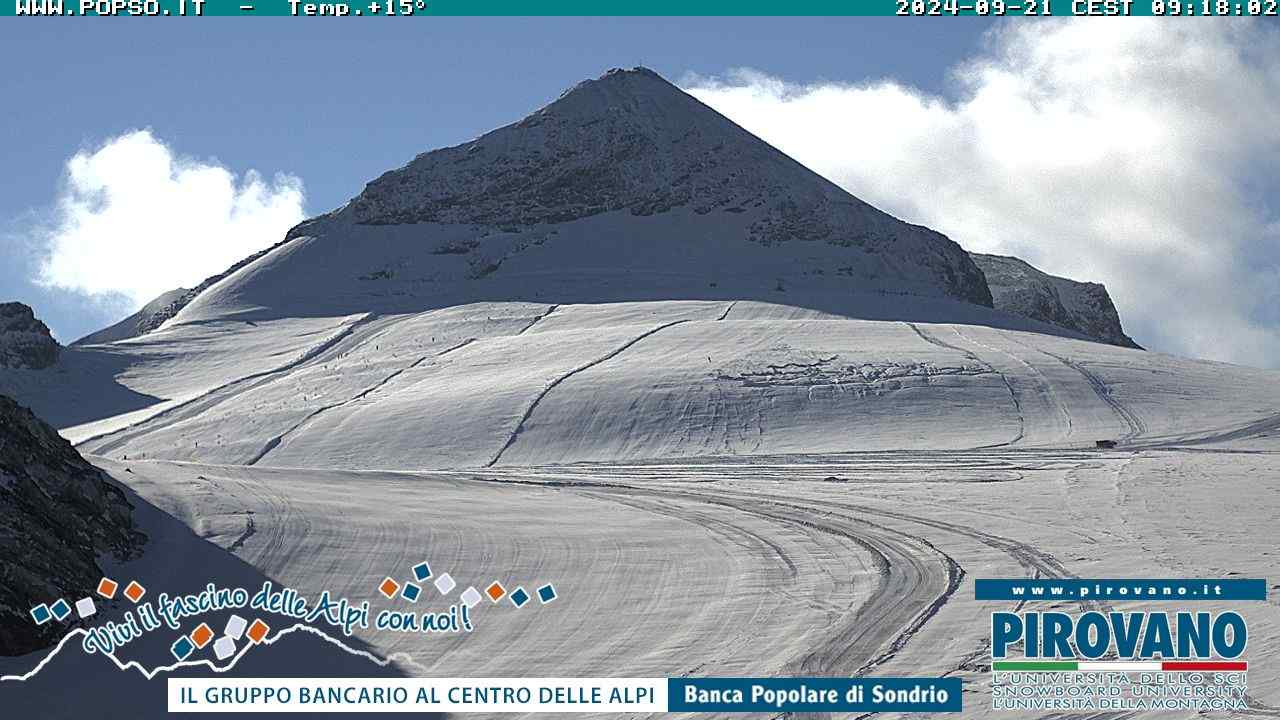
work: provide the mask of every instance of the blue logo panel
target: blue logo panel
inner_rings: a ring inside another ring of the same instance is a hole
[[[962,708],[962,684],[959,678],[668,678],[668,708],[669,712],[766,713],[817,712],[959,712]]]

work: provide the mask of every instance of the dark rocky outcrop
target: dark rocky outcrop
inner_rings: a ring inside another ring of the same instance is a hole
[[[1123,332],[1118,313],[1105,287],[1099,283],[1080,282],[1048,274],[1017,258],[1005,256],[971,253],[972,258],[985,275],[997,309],[1038,320],[1078,332],[1097,341],[1119,346],[1140,349],[1139,345]]]
[[[56,363],[60,352],[60,347],[45,324],[35,317],[32,308],[20,302],[0,303],[0,367],[24,369],[44,369]]]
[[[0,655],[21,655],[51,645],[65,633],[67,623],[53,620],[40,626],[34,623],[29,613],[32,606],[65,598],[69,604],[91,595],[103,573],[96,560],[103,553],[122,559],[138,555],[146,538],[132,526],[132,508],[123,491],[110,482],[51,427],[6,396],[0,395]]]

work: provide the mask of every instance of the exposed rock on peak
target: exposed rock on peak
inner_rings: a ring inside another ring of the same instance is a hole
[[[997,309],[1038,320],[1079,332],[1098,341],[1118,346],[1141,349],[1139,345],[1124,333],[1117,311],[1104,286],[1096,283],[1076,281],[1048,274],[1017,258],[1005,256],[970,253],[984,273]]]
[[[539,224],[561,223],[615,211],[643,218],[683,208],[701,217],[715,212],[746,216],[743,239],[765,246],[808,240],[893,258],[870,268],[855,268],[850,276],[883,282],[892,273],[935,284],[943,295],[990,306],[990,295],[974,265],[958,246],[937,232],[902,222],[848,194],[647,69],[613,70],[597,79],[581,82],[555,101],[518,122],[489,133],[469,143],[420,155],[406,166],[375,179],[342,213],[362,225],[468,224],[513,231]]]
[[[24,369],[42,369],[57,363],[60,347],[45,324],[35,317],[33,310],[27,305],[17,302],[0,303],[0,367]]]
[[[21,655],[51,644],[65,632],[65,622],[34,623],[29,613],[33,606],[63,598],[70,604],[81,598],[90,596],[102,574],[96,558],[104,552],[121,559],[137,554],[146,538],[132,527],[131,508],[122,490],[105,480],[101,472],[86,462],[62,436],[10,398],[0,395],[0,655]]]

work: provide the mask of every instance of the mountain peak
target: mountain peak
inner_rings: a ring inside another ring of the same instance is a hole
[[[679,89],[653,70],[642,66],[637,66],[629,69],[618,67],[612,68],[596,78],[583,80],[562,92],[559,98],[563,98],[581,89],[588,89],[595,85],[602,84],[628,90],[633,90],[642,87],[642,83],[656,83],[679,92]]]
[[[462,145],[429,152],[371,182],[347,211],[360,224],[397,224],[431,222],[480,224],[507,228],[570,220],[622,209],[641,217],[687,206],[702,215],[720,208],[733,212],[790,195],[807,195],[798,205],[832,202],[871,208],[795,162],[647,68],[614,69],[597,78],[578,83],[549,104],[518,121]]]
[[[725,132],[731,127],[740,141],[761,142],[756,138],[738,127],[652,70],[641,67],[630,69],[615,68],[596,78],[582,81],[562,93],[556,100],[532,113],[514,126],[524,128],[535,128],[547,122],[557,120],[570,126],[589,127],[602,123],[611,128],[663,140],[664,145],[677,144],[682,136],[697,128],[707,130],[716,127]]]
[[[725,297],[829,297],[846,304],[854,294],[880,303],[885,296],[909,295],[958,300],[990,307],[992,300],[984,276],[962,248],[938,232],[901,221],[852,196],[646,68],[617,69],[578,84],[541,109],[464,144],[428,152],[368,183],[360,194],[340,210],[294,227],[283,245],[204,290],[174,318],[178,323],[238,313],[332,312],[411,310],[444,302],[555,297],[566,302]],[[293,278],[309,277],[314,285],[288,281],[289,297],[281,296],[282,272]]]

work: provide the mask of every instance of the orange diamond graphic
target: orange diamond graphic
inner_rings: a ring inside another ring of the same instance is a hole
[[[248,637],[256,644],[261,643],[269,630],[269,626],[260,619],[256,619],[249,628],[247,632]]]
[[[118,583],[104,576],[100,581],[97,587],[97,593],[103,597],[110,599],[114,597],[118,587]]]
[[[504,587],[499,582],[495,581],[487,588],[485,592],[491,599],[495,603],[505,596],[506,592]]]
[[[378,590],[386,597],[389,599],[394,598],[399,589],[399,585],[396,581],[389,577],[386,577],[379,586]]]
[[[136,603],[144,596],[146,592],[145,588],[136,581],[131,581],[124,591],[124,595],[131,601]]]
[[[206,623],[202,623],[191,633],[190,638],[197,648],[203,648],[213,639],[214,633]]]

